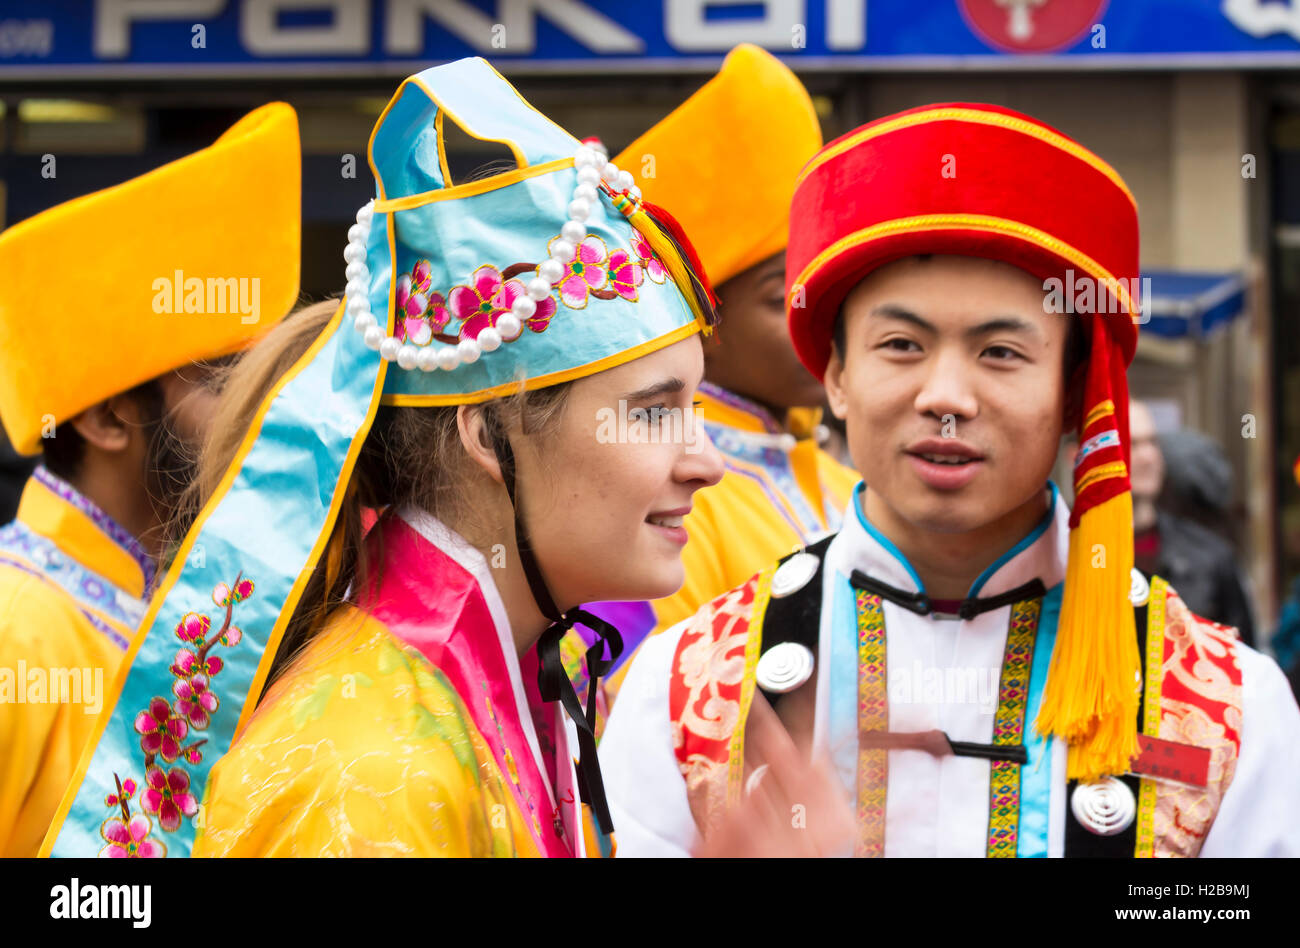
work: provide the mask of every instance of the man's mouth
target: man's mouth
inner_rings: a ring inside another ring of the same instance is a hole
[[[957,490],[968,485],[984,467],[985,457],[971,445],[956,439],[928,438],[914,443],[904,452],[912,459],[913,469],[920,480],[930,488],[943,491]]]
[[[915,455],[933,463],[952,465],[960,465],[969,463],[977,459],[976,458],[954,455],[924,453]]]
[[[679,515],[652,515],[646,518],[647,522],[653,525],[672,528],[682,527],[685,516]]]

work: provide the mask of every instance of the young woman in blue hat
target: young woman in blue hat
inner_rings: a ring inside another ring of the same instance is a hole
[[[695,491],[720,479],[722,460],[694,421],[692,402],[704,369],[700,337],[713,331],[713,301],[686,240],[667,213],[644,204],[632,177],[534,111],[484,60],[469,59],[424,71],[403,83],[376,125],[369,148],[378,197],[359,212],[346,252],[346,301],[309,308],[278,327],[231,373],[194,490],[197,514],[135,640],[116,706],[45,844],[55,855],[583,855],[609,849],[610,822],[595,752],[592,693],[585,709],[565,673],[558,643],[577,622],[596,636],[586,658],[594,681],[621,647],[617,630],[576,605],[593,600],[659,598],[681,586],[682,519]],[[512,149],[518,167],[480,180],[452,182],[441,137],[445,120]],[[782,800],[805,779],[779,734],[771,742],[775,777],[754,806]],[[768,819],[758,837],[800,851],[821,838]],[[380,508],[383,516],[365,533],[363,513]],[[584,800],[601,832],[584,823]]]

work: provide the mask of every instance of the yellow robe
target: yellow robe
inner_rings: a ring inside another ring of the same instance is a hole
[[[425,657],[393,636],[384,624],[349,606],[340,609],[290,670],[275,683],[227,755],[213,766],[203,803],[193,856],[488,856],[539,855],[489,749],[453,687]]]
[[[773,561],[839,528],[844,509],[861,477],[820,448],[812,436],[821,412],[803,409],[792,411],[783,430],[764,409],[706,383],[700,390],[701,418],[726,462],[726,472],[718,485],[696,492],[692,510],[683,523],[690,537],[682,556],[686,583],[673,596],[653,602],[655,635],[695,613],[703,604],[739,585]],[[631,662],[629,653],[605,685],[611,702]],[[756,460],[756,454],[765,453],[768,464]]]
[[[34,857],[100,714],[112,711],[103,704],[141,611],[146,578],[140,550],[128,550],[85,511],[34,477],[25,487],[15,522],[0,531],[0,857]],[[78,676],[79,692],[68,675]]]

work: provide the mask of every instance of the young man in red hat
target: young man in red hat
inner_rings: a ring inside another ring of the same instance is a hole
[[[754,702],[771,702],[797,741],[831,757],[857,812],[857,834],[844,848],[862,856],[1092,856],[1299,855],[1300,713],[1277,664],[1191,612],[1167,583],[1133,573],[1126,368],[1135,354],[1139,316],[1137,203],[1115,170],[1082,146],[1030,117],[987,104],[925,106],[871,123],[826,146],[801,172],[793,204],[787,304],[794,349],[826,388],[863,478],[840,533],[781,560],[644,646],[628,675],[601,749],[622,854],[686,854],[762,776],[761,762],[745,755],[746,725]],[[1064,432],[1079,433],[1072,511],[1048,479]]]

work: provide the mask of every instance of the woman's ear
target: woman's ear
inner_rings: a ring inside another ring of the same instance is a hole
[[[462,445],[471,460],[499,484],[504,484],[500,463],[483,406],[477,405],[459,405],[457,412],[457,425]]]

